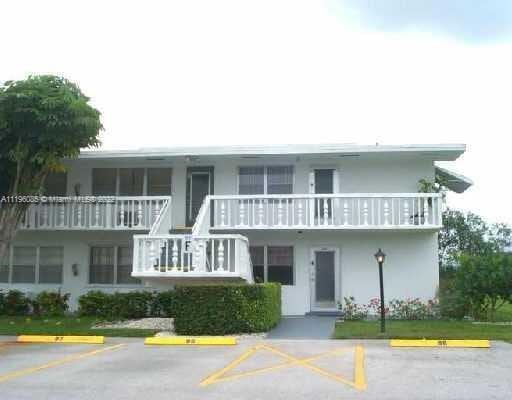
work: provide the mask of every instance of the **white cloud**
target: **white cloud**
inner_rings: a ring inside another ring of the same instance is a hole
[[[123,148],[207,144],[340,142],[379,143],[417,143],[462,142],[469,145],[469,152],[452,167],[475,180],[475,186],[462,196],[450,196],[451,204],[481,213],[491,220],[505,220],[512,223],[508,185],[510,181],[510,106],[512,54],[509,43],[473,46],[426,32],[381,33],[348,23],[320,1],[310,0],[241,2],[237,1],[161,1],[113,2],[23,1],[2,4],[0,80],[20,78],[32,73],[62,74],[77,82],[102,112],[106,130],[103,136],[104,148]]]

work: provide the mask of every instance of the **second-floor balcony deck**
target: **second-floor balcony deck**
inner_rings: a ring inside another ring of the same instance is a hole
[[[48,201],[32,204],[28,209],[22,221],[20,228],[24,230],[126,230],[141,231],[150,230],[159,219],[163,213],[170,212],[171,196],[136,196],[132,197],[122,196],[110,196],[108,197],[82,197],[78,198],[60,197],[48,198]]]
[[[442,195],[435,193],[341,193],[339,194],[249,195],[223,196],[210,196],[210,208],[213,215],[211,229],[218,230],[293,229],[439,229],[442,225]]]

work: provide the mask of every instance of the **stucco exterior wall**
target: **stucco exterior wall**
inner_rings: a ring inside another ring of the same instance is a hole
[[[339,249],[339,262],[340,270],[338,285],[337,300],[341,300],[344,296],[354,296],[358,303],[367,303],[371,298],[378,297],[379,291],[377,266],[373,255],[380,246],[386,253],[387,257],[384,269],[386,299],[416,297],[426,300],[434,298],[438,284],[437,243],[437,233],[429,232],[305,232],[301,234],[294,232],[252,232],[245,233],[252,245],[294,245],[294,286],[282,286],[283,315],[303,315],[311,310],[311,247],[334,247]],[[70,302],[73,310],[77,307],[76,301],[79,296],[90,290],[104,290],[108,292],[138,290],[167,289],[172,287],[170,283],[160,282],[147,285],[89,285],[89,247],[93,245],[107,244],[118,245],[131,245],[131,233],[115,233],[100,232],[93,233],[73,232],[49,232],[44,235],[36,232],[21,232],[16,239],[16,245],[47,246],[64,246],[64,268],[62,285],[26,284],[0,284],[0,288],[14,288],[24,291],[34,293],[44,290],[60,290],[71,295]],[[78,264],[79,276],[73,276],[71,265]]]
[[[185,225],[185,209],[186,171],[188,166],[214,166],[214,194],[221,195],[238,194],[238,167],[243,166],[272,165],[294,165],[295,172],[294,179],[294,194],[301,194],[310,193],[310,169],[324,167],[337,169],[338,181],[336,191],[342,193],[410,193],[417,192],[419,179],[433,179],[434,175],[433,161],[428,159],[417,159],[405,157],[376,158],[352,157],[345,158],[325,157],[318,159],[301,159],[285,157],[277,158],[244,159],[226,158],[214,158],[204,161],[187,163],[182,159],[170,161],[127,161],[117,160],[103,161],[79,160],[68,163],[68,181],[67,188],[69,196],[74,194],[73,188],[76,183],[80,183],[83,195],[90,195],[92,191],[92,169],[110,167],[116,168],[131,167],[172,167],[172,223],[173,227]]]

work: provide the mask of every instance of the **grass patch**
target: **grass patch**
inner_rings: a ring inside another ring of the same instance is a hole
[[[14,336],[23,334],[32,335],[57,335],[61,336],[68,335],[94,335],[116,337],[143,337],[152,336],[159,331],[150,329],[129,329],[125,328],[119,329],[94,329],[90,328],[99,321],[93,317],[62,317],[58,318],[30,317],[0,317],[0,335],[7,335]]]
[[[502,340],[507,341],[512,343],[512,325],[504,326],[485,324],[474,324],[470,321],[427,320],[423,321],[393,321],[386,321],[386,333],[380,334],[380,321],[347,321],[335,324],[334,339],[386,339],[390,338],[403,339],[479,339]]]
[[[512,303],[508,303],[506,304],[505,304],[497,310],[495,318],[496,321],[512,321]]]

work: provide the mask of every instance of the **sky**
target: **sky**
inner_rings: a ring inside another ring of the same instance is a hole
[[[85,1],[19,0],[0,4],[0,81],[21,79],[31,74],[56,73],[76,82],[101,112],[104,128],[101,137],[104,149],[124,149],[157,146],[298,143],[357,143],[361,144],[444,143],[466,143],[469,151],[457,161],[443,165],[469,177],[476,183],[466,193],[448,196],[449,206],[478,213],[490,221],[512,222],[511,128],[512,58],[512,2],[489,0],[268,0]]]

